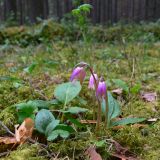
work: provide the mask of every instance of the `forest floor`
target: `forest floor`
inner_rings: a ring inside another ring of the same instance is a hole
[[[6,160],[56,159],[70,159],[87,159],[84,153],[89,146],[95,145],[98,153],[101,155],[102,159],[116,159],[114,154],[122,155],[121,159],[125,159],[124,154],[111,144],[109,140],[113,140],[123,146],[122,152],[125,152],[124,149],[131,153],[130,159],[151,160],[156,160],[160,159],[160,123],[159,119],[160,115],[160,101],[159,97],[160,93],[160,42],[150,43],[139,43],[135,42],[127,43],[91,43],[85,44],[82,42],[72,42],[58,41],[52,43],[35,46],[30,45],[26,48],[10,45],[0,46],[0,120],[14,133],[14,125],[18,124],[17,110],[14,105],[23,102],[40,99],[43,100],[52,100],[54,97],[54,89],[58,84],[69,81],[70,76],[73,68],[76,64],[82,61],[89,63],[94,69],[97,74],[101,75],[105,78],[108,90],[112,91],[116,89],[122,89],[122,93],[117,93],[113,94],[120,104],[122,112],[119,118],[128,117],[136,117],[147,118],[144,122],[139,123],[135,125],[126,125],[115,128],[104,129],[103,125],[98,140],[94,132],[95,124],[86,124],[86,129],[78,131],[75,137],[64,139],[59,138],[58,140],[51,142],[46,142],[45,138],[34,130],[33,135],[34,139],[39,142],[45,144],[47,149],[38,143],[27,142],[19,146],[15,145],[16,146],[0,143],[0,158]],[[89,109],[89,113],[84,117],[92,120],[93,110],[96,108],[92,93],[88,89],[88,82],[84,81],[82,89],[79,98],[81,99],[78,106]],[[0,127],[0,136],[10,136],[4,128]],[[151,93],[148,97],[146,93]],[[86,78],[88,80],[89,74]]]

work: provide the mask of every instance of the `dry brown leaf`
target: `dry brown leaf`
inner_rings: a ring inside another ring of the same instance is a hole
[[[151,118],[146,121],[150,122],[155,122],[159,119],[155,118]]]
[[[143,99],[149,102],[155,102],[157,98],[157,93],[155,92],[151,92],[149,93],[143,93],[142,96]]]
[[[83,124],[96,124],[98,122],[95,120],[81,120],[79,121]]]
[[[0,143],[9,144],[16,144],[17,142],[16,138],[14,137],[0,137]]]
[[[20,125],[15,125],[15,137],[0,137],[0,143],[11,144],[22,144],[29,138],[31,138],[34,127],[34,121],[30,118],[26,118],[22,124],[21,124],[19,128],[17,127]]]
[[[118,88],[113,90],[112,89],[112,93],[114,93],[118,95],[121,95],[123,91],[123,89],[122,88]]]
[[[122,160],[138,160],[132,157],[127,157],[123,155],[117,154],[111,154],[112,156],[118,158]]]
[[[34,127],[34,123],[32,119],[30,118],[26,118],[19,128],[17,130],[17,126],[15,126],[15,136],[17,140],[17,143],[18,141],[21,145],[22,144],[29,138],[31,138]]]
[[[121,159],[122,160],[135,160],[138,159],[134,157],[137,157],[133,154],[131,154],[127,148],[121,146],[117,141],[113,140],[110,141],[113,143],[113,144],[115,148],[116,152],[111,154],[113,156]]]
[[[101,155],[97,153],[96,150],[95,146],[91,146],[85,151],[85,155],[87,155],[88,156],[90,160],[102,160],[101,156],[99,156]]]

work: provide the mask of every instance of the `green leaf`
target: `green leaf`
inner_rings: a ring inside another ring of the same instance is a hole
[[[69,132],[70,133],[74,133],[75,131],[72,127],[64,124],[60,124],[54,129],[59,130],[64,130]]]
[[[120,115],[121,112],[119,103],[117,101],[112,95],[109,91],[108,94],[108,101],[109,111],[109,115],[110,119],[116,118],[116,117]]]
[[[39,100],[33,100],[32,103],[40,109],[48,109],[50,105],[50,102],[49,101]]]
[[[112,79],[113,83],[114,82],[116,86],[121,88],[126,92],[128,93],[129,92],[129,88],[126,82],[122,80],[118,79]]]
[[[36,116],[35,123],[36,129],[41,133],[45,133],[47,127],[51,122],[55,120],[54,116],[53,115],[49,110],[43,109],[39,111]]]
[[[70,107],[68,110],[64,111],[65,110],[60,110],[61,112],[66,113],[76,114],[83,113],[88,111],[89,110],[84,108],[78,107]]]
[[[92,8],[92,5],[88,4],[83,4],[78,7],[79,10],[84,12],[89,13]]]
[[[119,114],[120,116],[121,110],[120,112],[120,107],[118,103],[114,98],[110,92],[107,92],[108,94],[107,93],[108,97],[108,124],[107,124],[109,127],[111,119],[116,118]],[[106,103],[104,99],[103,99],[102,103],[101,101],[102,112],[105,113],[106,113]]]
[[[130,87],[130,91],[133,95],[134,94],[140,93],[139,92],[141,88],[141,84],[139,83],[135,85],[131,88]]]
[[[106,144],[106,140],[102,140],[100,141],[94,141],[95,146],[98,147],[104,147]]]
[[[65,139],[69,137],[70,133],[68,131],[62,130],[55,130],[51,132],[51,133],[47,138],[48,141],[53,141],[54,140],[59,136]]]
[[[34,119],[35,117],[35,112],[39,110],[38,109],[35,105],[35,104],[30,101],[26,102],[28,103],[23,103],[17,104],[15,105],[18,111],[18,120],[19,122],[23,122],[25,118],[30,118]]]
[[[125,118],[123,119],[118,121],[112,122],[112,126],[124,125],[137,123],[141,122],[147,119],[143,118]]]
[[[35,68],[38,64],[36,63],[32,63],[31,65],[26,68],[24,68],[24,71],[27,73],[32,73]]]
[[[61,102],[65,104],[65,105],[67,104],[76,97],[79,93],[81,89],[81,87],[80,82],[76,81],[77,82],[70,82],[61,84],[57,86],[54,92],[55,97]]]
[[[61,120],[53,120],[53,121],[49,123],[45,131],[45,135],[47,136],[51,134],[50,133],[55,129],[55,127],[59,125],[60,121]]]
[[[77,126],[80,127],[80,128],[85,126],[85,125],[78,121],[78,120],[71,117],[70,114],[65,114],[65,117],[71,122]]]

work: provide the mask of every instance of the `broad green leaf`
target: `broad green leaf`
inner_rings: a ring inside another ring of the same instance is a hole
[[[47,138],[48,141],[53,141],[54,140],[59,136],[65,139],[69,137],[70,133],[68,131],[57,129],[59,130],[55,130],[51,132],[51,133]]]
[[[104,82],[106,82],[107,87],[111,87],[112,85],[111,81],[112,80],[108,79]]]
[[[32,103],[40,109],[48,109],[50,105],[49,101],[39,100],[33,100]]]
[[[37,130],[41,133],[45,133],[47,127],[51,122],[55,120],[54,116],[53,115],[49,110],[43,109],[39,111],[36,116],[35,121],[35,125]]]
[[[53,105],[58,105],[62,103],[56,99],[54,99],[48,102],[50,103],[48,104]]]
[[[110,119],[116,118],[116,117],[120,115],[121,112],[119,103],[117,101],[112,95],[109,91],[108,94],[108,101],[109,111],[109,115]]]
[[[84,108],[78,107],[70,107],[68,110],[64,111],[65,110],[60,110],[61,112],[66,113],[76,114],[83,113],[88,111],[89,110]]]
[[[39,110],[38,109],[35,104],[30,101],[26,103],[15,104],[17,105],[15,105],[18,111],[18,120],[19,122],[23,122],[25,118],[30,118],[34,119],[35,117],[35,112]]]
[[[107,96],[108,94],[108,124],[107,125],[109,126],[111,119],[115,118],[119,115],[121,111],[120,112],[120,107],[118,103],[114,98],[110,92],[108,92]],[[101,103],[102,111],[104,113],[106,113],[106,101],[103,99]]]
[[[76,98],[79,104],[86,106],[87,105],[87,101],[82,98],[79,96],[76,97]]]
[[[64,124],[58,124],[60,125],[56,126],[55,130],[64,130],[69,132],[70,133],[74,133],[75,131],[72,127]]]
[[[81,89],[81,87],[80,82],[76,81],[74,82],[69,82],[61,84],[57,86],[54,92],[55,97],[60,101],[66,105],[67,104],[76,97],[79,93]]]
[[[108,92],[108,108],[109,106],[108,111],[108,118],[111,119],[115,118],[116,117],[120,114],[120,107],[117,101],[116,102],[116,98],[115,100],[110,92]],[[105,114],[106,108],[106,101],[103,99],[101,105],[103,114],[104,112]]]
[[[45,131],[45,135],[47,136],[51,134],[50,133],[54,130],[57,125],[59,125],[60,121],[61,120],[53,120],[53,121],[49,123]]]
[[[122,80],[118,79],[112,79],[112,80],[116,86],[121,88],[126,92],[128,93],[129,92],[129,88],[126,82]]]
[[[141,122],[147,119],[143,118],[125,118],[123,119],[118,121],[112,122],[112,126],[124,125],[137,123]]]

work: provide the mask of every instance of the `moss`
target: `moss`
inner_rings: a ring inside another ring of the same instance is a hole
[[[60,141],[55,143],[51,143],[49,146],[50,150],[58,154],[59,152],[59,157],[63,157],[68,156],[72,158],[74,153],[75,159],[79,159],[79,158],[84,156],[84,151],[88,146],[90,143],[89,139],[85,139],[85,141],[83,138],[79,140],[70,140]]]
[[[42,156],[38,156],[39,152],[39,147],[36,145],[30,145],[32,146],[27,145],[23,145],[19,147],[18,146],[17,150],[11,152],[10,155],[4,158],[1,159],[4,160],[27,160],[25,159],[30,160],[45,160],[46,158]]]
[[[114,138],[122,145],[127,148],[131,151],[135,153],[139,153],[138,154],[142,153],[143,149],[144,146],[146,142],[146,138],[142,136],[140,130],[131,126],[125,126],[125,127],[121,129],[115,134]]]
[[[17,121],[16,108],[11,106],[12,107],[8,107],[4,109],[0,112],[0,120],[9,128],[13,131],[14,131],[14,125],[17,124]],[[0,133],[4,133],[4,131],[1,126],[0,131]]]
[[[126,105],[124,106],[123,111],[124,117],[132,115],[135,117],[142,117],[147,118],[154,117],[158,117],[159,112],[155,111],[154,112],[155,106],[151,103],[149,103],[142,100],[136,100],[134,101],[135,100],[131,101]]]
[[[160,93],[159,80],[160,67],[159,66],[159,43],[153,44],[144,42],[140,44],[138,38],[142,39],[149,34],[141,31],[148,30],[146,26],[142,27],[143,26],[138,27],[139,31],[136,32],[137,28],[131,25],[131,26],[122,27],[121,25],[109,28],[93,28],[92,32],[94,33],[93,37],[100,42],[104,41],[115,42],[113,43],[99,43],[85,44],[77,42],[73,43],[64,41],[46,43],[38,46],[31,46],[36,43],[40,43],[48,38],[60,38],[59,35],[63,37],[63,29],[58,23],[58,25],[45,21],[44,23],[26,30],[22,33],[15,28],[8,30],[9,34],[12,35],[10,40],[13,45],[15,39],[20,43],[27,45],[32,44],[25,49],[20,47],[12,46],[10,50],[6,50],[2,54],[0,61],[0,75],[8,75],[22,80],[22,86],[17,88],[13,86],[14,81],[6,80],[0,81],[0,118],[10,129],[14,131],[14,126],[17,122],[16,109],[9,106],[25,101],[36,99],[44,99],[44,97],[34,90],[37,89],[50,100],[53,99],[53,95],[54,89],[58,83],[64,82],[68,81],[73,68],[75,64],[83,60],[91,64],[98,75],[102,75],[106,79],[121,79],[126,81],[128,86],[130,86],[130,80],[132,72],[128,62],[125,56],[129,56],[129,61],[132,62],[132,58],[136,57],[137,60],[135,68],[136,77],[132,79],[133,84],[139,82],[142,84],[141,91],[147,92],[150,91]],[[112,130],[104,130],[103,123],[101,130],[100,139],[112,138],[117,140],[121,144],[137,154],[142,159],[146,160],[159,158],[159,135],[160,125],[158,121],[155,124],[151,124],[143,130],[135,128],[129,125],[116,132]],[[74,154],[76,159],[84,159],[83,154],[84,150],[93,143],[95,134],[93,130],[95,126],[89,123],[86,128],[90,129],[91,135],[81,135],[82,129],[78,129],[78,133],[76,137],[65,140],[58,139],[57,141],[49,143],[49,151],[56,153],[60,153],[59,157],[64,157],[68,155],[72,160]],[[122,105],[122,117],[135,116],[133,117],[159,118],[160,111],[159,106],[160,102],[159,100],[154,105],[150,103],[146,102],[141,99],[139,94],[126,94],[118,97]],[[88,89],[88,85],[89,73],[87,73],[88,76],[83,84],[82,90],[79,96],[88,102],[86,103],[77,98],[72,101],[71,106],[86,107],[90,111],[81,117],[84,119],[92,119],[94,110],[97,111],[97,105],[95,102],[94,95]],[[25,152],[29,155],[31,155],[31,159],[42,159],[34,155],[39,153],[37,150],[41,150],[28,145],[29,146],[23,146],[12,152],[18,155]],[[38,64],[31,74],[24,74],[23,69],[34,62]],[[98,152],[105,158],[106,151],[109,146],[103,146],[102,148],[98,148]],[[5,63],[10,62],[10,58],[16,66],[16,70],[12,69],[12,67],[6,67]],[[0,146],[0,150],[5,151],[10,148],[4,145]],[[117,42],[121,41],[122,36],[127,40],[123,45]],[[109,90],[115,89],[116,85],[110,85]],[[5,130],[0,130],[0,135],[5,133]],[[158,32],[152,30],[152,33],[155,32],[156,38]],[[29,80],[34,87],[33,89],[29,84]],[[42,155],[46,155],[45,151],[39,154]],[[10,32],[16,32],[20,35],[17,35]],[[22,41],[26,39],[26,43]],[[143,133],[147,131],[147,135]],[[38,139],[41,136],[37,135]],[[149,37],[149,42],[151,37]]]

